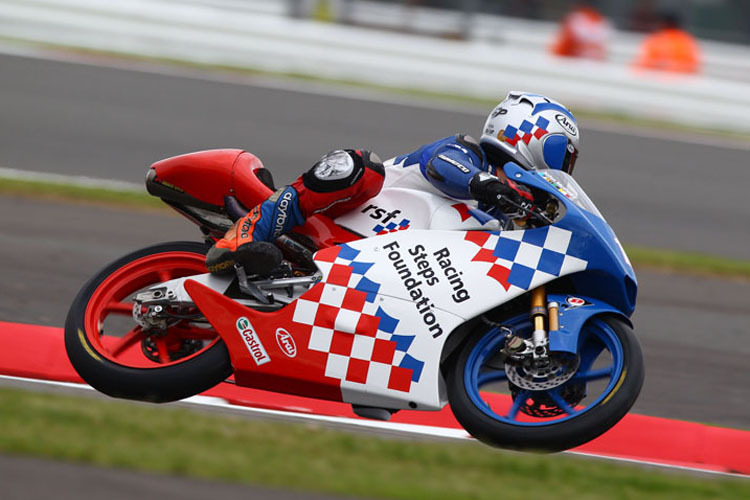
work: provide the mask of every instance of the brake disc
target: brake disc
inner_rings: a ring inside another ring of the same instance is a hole
[[[548,362],[541,364],[530,357],[518,362],[505,362],[505,372],[510,382],[520,388],[533,391],[548,390],[561,385],[570,380],[577,371],[580,364],[580,357],[554,353],[548,357]]]

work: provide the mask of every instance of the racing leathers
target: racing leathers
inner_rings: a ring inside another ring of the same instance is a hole
[[[238,221],[208,252],[206,262],[208,270],[215,274],[230,272],[236,260],[240,260],[248,273],[264,276],[282,261],[282,253],[271,241],[297,226],[304,224],[308,217],[320,213],[334,218],[362,204],[379,193],[383,185],[435,191],[444,196],[456,199],[474,199],[487,204],[504,206],[509,203],[520,203],[525,198],[531,200],[530,195],[510,181],[498,178],[480,146],[472,137],[458,134],[423,146],[411,153],[397,157],[383,164],[375,154],[364,150],[338,150],[330,152],[292,183],[280,189]]]

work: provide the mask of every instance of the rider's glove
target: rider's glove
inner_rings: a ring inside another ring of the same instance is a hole
[[[531,205],[529,201],[533,199],[528,191],[517,185],[512,186],[503,182],[498,178],[488,173],[480,172],[473,176],[469,185],[469,191],[473,198],[483,203],[500,207],[503,211],[514,210],[520,205],[526,207]]]

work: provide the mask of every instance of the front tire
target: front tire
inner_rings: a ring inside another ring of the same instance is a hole
[[[479,440],[494,446],[514,449],[553,452],[575,447],[591,440],[605,432],[621,419],[633,405],[640,391],[644,377],[644,367],[641,349],[632,329],[618,318],[609,316],[592,317],[583,327],[579,336],[578,359],[567,364],[577,371],[568,380],[555,387],[547,389],[522,388],[509,380],[504,359],[499,354],[505,340],[505,334],[498,328],[485,329],[477,332],[464,344],[447,375],[449,401],[454,414],[467,431]],[[527,317],[509,321],[517,335],[529,335],[531,327]],[[534,379],[529,376],[529,384],[534,384]]]
[[[132,317],[132,299],[135,294],[154,285],[168,280],[207,272],[205,266],[206,245],[193,242],[173,242],[155,245],[126,255],[101,270],[86,283],[73,301],[65,323],[65,346],[70,361],[81,377],[97,390],[114,397],[155,402],[166,402],[182,399],[207,390],[231,375],[232,369],[227,349],[217,332],[204,323],[199,323],[194,319],[174,319],[163,335],[147,335]]]

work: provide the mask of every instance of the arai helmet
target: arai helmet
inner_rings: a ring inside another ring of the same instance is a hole
[[[487,119],[479,142],[491,163],[500,168],[506,161],[512,161],[528,169],[556,169],[571,174],[577,158],[580,137],[577,122],[572,113],[560,103],[541,95],[515,91],[511,91],[503,101],[495,107]]]

